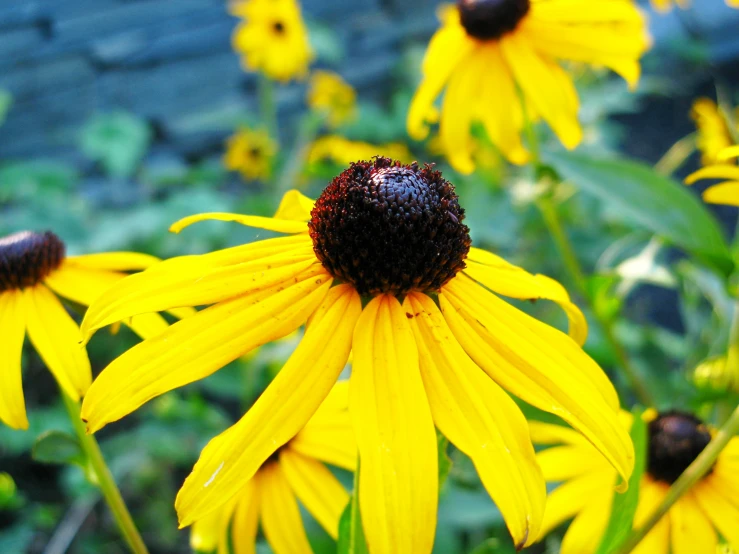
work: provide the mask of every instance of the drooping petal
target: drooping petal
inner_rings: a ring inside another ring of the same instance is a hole
[[[617,408],[618,399],[614,389],[600,368],[569,337],[521,312],[483,289],[463,275],[459,275],[444,286],[439,296],[440,304],[445,317],[456,338],[475,362],[503,387],[526,402],[560,417],[582,433],[610,462],[626,481],[633,470],[634,458],[633,443],[619,419]]]
[[[243,225],[283,233],[306,233],[308,229],[305,221],[299,221],[288,219],[281,219],[270,217],[247,215],[228,213],[215,212],[213,213],[205,213],[189,216],[179,220],[170,226],[169,231],[175,233],[179,233],[185,228],[195,223],[206,220],[215,220],[229,222],[236,222]]]
[[[735,145],[723,148],[716,156],[717,161],[727,161],[733,158],[739,157],[739,145]]]
[[[541,274],[533,275],[520,268],[501,259],[501,263],[494,264],[474,261],[474,253],[467,259],[464,273],[496,293],[507,297],[528,300],[536,300],[541,299],[553,301],[560,305],[567,315],[569,323],[569,334],[579,345],[583,345],[587,337],[588,328],[586,319],[581,311],[571,300],[568,294],[562,285],[556,281]]]
[[[735,181],[729,181],[714,185],[705,190],[703,194],[703,198],[705,202],[710,203],[735,206],[739,206],[739,182]]]
[[[582,132],[578,120],[578,104],[577,95],[571,80],[558,65],[543,58],[533,49],[529,41],[519,33],[510,33],[500,39],[501,48],[518,83],[521,87],[527,100],[531,103],[536,111],[550,125],[561,141],[563,145],[570,149],[575,147],[581,142]]]
[[[701,168],[695,172],[686,177],[685,182],[687,185],[691,185],[702,179],[725,179],[733,181],[739,181],[739,167],[721,164]]]
[[[92,380],[91,366],[86,352],[81,343],[80,330],[56,296],[41,283],[24,291],[24,299],[26,307],[26,321],[29,338],[45,364],[50,370],[65,393],[74,400],[79,400],[89,388]]]
[[[349,500],[349,495],[342,485],[330,471],[320,462],[293,451],[291,445],[280,452],[280,462],[283,472],[296,495],[300,501],[315,518],[332,538],[337,539],[339,522],[341,515]]]
[[[22,384],[21,360],[26,324],[25,305],[23,301],[22,292],[11,290],[0,293],[0,337],[2,337],[2,348],[0,348],[0,421],[15,429],[27,429],[28,427]]]
[[[258,528],[260,499],[259,478],[258,473],[253,479],[249,480],[239,492],[235,498],[236,508],[234,514],[232,526],[232,541],[234,554],[256,554],[256,541]]]
[[[608,471],[610,467],[606,460],[596,453],[589,443],[582,446],[562,446],[549,448],[538,453],[536,458],[546,481],[564,481],[594,471]],[[615,484],[615,474],[613,480]]]
[[[718,541],[716,533],[711,523],[697,503],[693,492],[689,491],[674,504],[669,513],[672,550],[672,554],[695,554],[700,552],[715,553]],[[739,526],[739,520],[735,523]]]
[[[554,2],[533,2],[531,17],[524,19],[521,24],[523,26],[531,20],[573,24],[588,24],[592,25],[608,23],[613,24],[630,24],[638,28],[644,25],[644,17],[636,6],[628,0],[613,0],[606,2],[593,3],[592,0],[558,0]]]
[[[634,527],[640,527],[663,500],[668,489],[667,485],[653,481],[648,478],[644,478],[641,484],[638,505],[634,520]],[[632,554],[667,554],[670,546],[670,515],[669,513],[660,520],[640,543],[632,550]]]
[[[316,421],[315,415],[289,444],[293,450],[302,454],[345,469],[353,471],[357,465],[357,447],[351,422],[347,419],[337,417],[335,413],[332,419],[326,418]]]
[[[612,486],[608,486],[605,490],[587,493],[589,497],[588,501],[583,508],[574,518],[563,538],[560,554],[589,554],[595,552],[605,532],[611,513],[611,508],[614,491]]]
[[[420,374],[418,356],[413,334],[403,309],[393,296],[381,295],[369,302],[357,323],[353,341],[353,367],[350,383],[350,408],[360,454],[359,501],[365,533],[370,551],[374,554],[392,554],[399,553],[430,554],[434,538],[438,497],[437,445],[433,421]]]
[[[160,394],[203,378],[256,347],[289,334],[302,324],[321,302],[332,282],[328,275],[317,276],[310,273],[295,283],[279,283],[272,288],[215,305],[173,325],[160,335],[136,345],[114,361],[99,375],[83,403],[82,418],[88,422],[88,432],[95,432],[108,423],[119,419]]]
[[[543,517],[546,492],[543,476],[536,461],[525,418],[511,398],[477,366],[469,358],[454,338],[442,315],[431,298],[421,293],[410,293],[402,305],[413,329],[419,354],[421,374],[434,421],[442,433],[458,448],[471,458],[488,492],[500,510],[518,548],[529,545],[537,538],[539,526]]]
[[[131,252],[111,252],[109,253],[101,253],[76,256],[69,257],[64,260],[64,265],[87,268],[88,269],[114,271],[129,271],[146,269],[161,261],[159,258],[146,254]]]
[[[709,476],[697,484],[693,489],[695,499],[705,515],[709,518],[724,538],[735,548],[739,548],[739,514],[739,506],[737,502],[726,495]]]
[[[259,476],[260,502],[260,508],[263,531],[269,543],[275,554],[313,554],[305,532],[297,501],[284,474],[280,463],[270,463],[261,470]]]
[[[228,541],[228,531],[231,513],[233,512],[233,503],[229,503],[221,508],[212,512],[203,518],[195,522],[191,528],[190,533],[190,547],[197,552],[214,552],[216,549],[221,550],[221,544],[224,540]]]
[[[300,248],[265,256],[253,261],[213,268],[206,264],[194,264],[188,261],[180,263],[173,260],[167,265],[172,269],[166,271],[161,267],[164,263],[149,270],[126,277],[104,292],[89,309],[82,324],[82,330],[87,338],[97,329],[136,315],[157,312],[177,307],[207,305],[241,295],[267,289],[278,283],[290,280],[311,267],[315,276],[325,272],[316,260],[311,248]]]
[[[318,408],[345,365],[351,348],[351,339],[355,322],[361,311],[361,302],[357,293],[346,284],[331,289],[299,345],[280,372],[250,410],[232,427],[210,441],[202,451],[200,458],[179,493],[175,504],[182,527],[188,525],[227,499],[257,472],[261,465],[274,451],[296,435]],[[331,338],[331,348],[326,347],[327,336]]]
[[[534,444],[539,445],[557,444],[562,443],[575,446],[590,445],[590,443],[584,438],[582,434],[570,428],[560,425],[539,422],[537,421],[529,421],[529,427],[531,439]]]
[[[274,216],[275,219],[308,222],[311,218],[311,212],[314,206],[315,202],[297,190],[293,189],[288,191],[284,194],[279,206]]]

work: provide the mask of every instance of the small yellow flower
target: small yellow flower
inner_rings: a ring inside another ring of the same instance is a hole
[[[260,71],[272,79],[284,82],[294,79],[301,79],[307,76],[309,63],[313,60],[313,52],[309,43],[307,31],[302,18],[299,3],[295,0],[243,0],[232,4],[230,11],[234,15],[244,19],[235,30],[232,39],[232,44],[235,51],[242,55],[242,63],[248,71]]]
[[[353,119],[356,115],[356,93],[352,86],[347,83],[336,73],[327,71],[317,70],[311,76],[307,96],[307,102],[311,109],[326,115],[329,126],[335,128]]]
[[[442,27],[430,41],[422,67],[423,79],[413,98],[407,118],[408,133],[416,140],[424,140],[435,117],[434,101],[444,91],[439,128],[449,162],[460,172],[467,173],[473,171],[471,124],[474,120],[483,124],[490,139],[512,163],[523,164],[529,156],[519,137],[525,125],[525,116],[517,90],[522,93],[528,118],[544,118],[567,148],[577,147],[583,134],[578,121],[579,100],[571,78],[557,60],[568,60],[609,67],[635,87],[640,75],[639,59],[649,45],[644,19],[631,0],[460,0],[455,7],[448,7],[441,12]]]
[[[323,403],[301,431],[273,454],[261,465],[252,478],[238,489],[232,499],[193,524],[191,534],[191,545],[194,550],[228,552],[228,544],[232,544],[234,554],[254,554],[259,522],[267,539],[275,554],[312,553],[301,518],[296,497],[334,539],[338,537],[339,519],[349,499],[348,493],[324,464],[329,464],[352,471],[356,468],[357,450],[348,410],[349,392],[348,381],[341,381],[336,384]]]
[[[560,554],[590,554],[595,551],[604,533],[610,516],[613,497],[613,484],[618,477],[612,468],[581,435],[565,427],[530,421],[531,436],[535,444],[555,445],[538,453],[537,458],[547,481],[561,483],[548,497],[540,538],[565,521],[574,518],[563,539]],[[716,529],[736,548],[739,543],[739,438],[733,438],[719,457],[713,469],[673,506],[667,514],[631,553],[636,554],[692,554],[715,552],[718,544]],[[711,440],[711,431],[698,419],[691,414],[673,411],[644,418],[648,423],[647,467],[640,485],[639,501],[634,526],[640,526],[664,498],[670,486],[695,459]],[[625,430],[631,428],[632,414],[621,412],[621,422]]]
[[[2,340],[0,351],[0,421],[15,429],[28,429],[21,374],[21,355],[25,334],[57,381],[64,394],[77,401],[85,394],[92,380],[90,363],[85,350],[79,345],[82,339],[78,326],[68,313],[58,296],[86,307],[109,287],[125,277],[124,271],[145,269],[157,262],[156,258],[144,254],[118,252],[66,257],[66,247],[59,237],[52,232],[38,233],[24,231],[0,238],[0,336]],[[145,314],[123,321],[143,338],[152,337],[160,333],[168,327],[166,321],[158,314]]]
[[[266,130],[258,129],[243,128],[227,139],[226,152],[223,159],[224,164],[228,170],[240,172],[246,180],[266,179],[271,175],[272,163],[277,150],[277,145],[271,138]]]
[[[308,163],[315,163],[328,161],[338,165],[345,166],[356,160],[368,160],[381,154],[405,162],[413,161],[412,155],[405,144],[399,142],[380,145],[374,145],[360,141],[354,141],[338,135],[329,135],[320,138],[313,142],[308,153]]]
[[[430,166],[406,165],[380,157],[371,162],[355,162],[330,183],[315,202],[295,191],[287,193],[274,218],[222,213],[198,214],[180,221],[171,228],[177,232],[198,221],[217,219],[289,234],[203,255],[170,259],[113,287],[89,310],[82,327],[87,337],[100,327],[136,314],[156,312],[174,306],[211,306],[128,351],[102,371],[85,398],[82,413],[91,433],[121,418],[160,394],[203,378],[252,349],[286,335],[308,321],[305,335],[280,372],[241,420],[207,445],[174,503],[183,526],[190,525],[223,504],[251,480],[273,453],[302,429],[326,397],[352,353],[349,408],[360,457],[359,499],[365,532],[372,554],[430,554],[435,534],[438,496],[437,428],[472,460],[487,490],[500,510],[517,546],[529,545],[536,538],[544,509],[545,490],[523,414],[505,390],[568,421],[599,449],[625,479],[633,471],[633,444],[618,420],[619,399],[606,374],[580,349],[588,333],[585,318],[559,283],[541,275],[533,275],[489,252],[473,247],[454,186]],[[497,295],[518,299],[549,299],[561,305],[570,320],[569,336],[523,313]]]
[[[718,162],[719,153],[733,144],[728,122],[720,112],[716,103],[708,98],[699,98],[694,103],[691,112],[691,116],[696,123],[697,131],[697,146],[702,154],[702,165],[710,165]]]
[[[715,164],[704,167],[688,176],[685,180],[686,185],[691,185],[702,179],[722,179],[723,181],[706,189],[703,193],[703,198],[705,202],[739,207],[739,167],[733,164],[723,163],[739,156],[739,146],[735,145],[724,149],[717,154]]]
[[[650,0],[652,7],[657,11],[665,13],[670,11],[673,5],[677,5],[679,8],[684,9],[690,5],[690,0]],[[739,0],[724,0],[729,7],[739,8]]]

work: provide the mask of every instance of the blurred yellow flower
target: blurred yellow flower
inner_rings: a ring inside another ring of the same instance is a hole
[[[277,146],[265,129],[252,129],[244,127],[226,140],[226,151],[223,158],[224,164],[229,171],[239,171],[245,179],[250,180],[266,179],[271,175],[272,163],[277,151]]]
[[[431,38],[422,67],[423,79],[413,98],[407,118],[408,133],[416,140],[424,140],[436,115],[433,102],[444,91],[439,128],[449,162],[461,173],[473,172],[471,124],[474,120],[483,124],[491,140],[512,163],[523,164],[528,160],[528,153],[522,144],[520,135],[525,125],[525,117],[545,119],[567,148],[574,148],[581,142],[582,132],[578,120],[579,99],[571,78],[557,60],[569,60],[606,66],[623,76],[632,87],[636,85],[640,74],[639,59],[650,44],[643,16],[631,0],[459,0],[455,7],[447,7],[441,11],[442,28]],[[524,100],[525,113],[519,95],[519,89]]]
[[[696,123],[697,131],[697,146],[702,154],[702,165],[708,165],[717,163],[719,153],[733,144],[728,122],[714,101],[708,98],[699,98],[694,102],[691,112],[691,116]],[[739,116],[739,109],[735,115]]]
[[[307,96],[308,105],[311,109],[326,115],[328,126],[335,128],[353,119],[356,115],[356,93],[352,86],[347,83],[337,73],[321,70],[317,70],[311,74]]]
[[[562,483],[549,494],[540,538],[564,522],[574,517],[563,539],[560,554],[590,554],[596,551],[610,518],[613,496],[613,485],[617,478],[615,471],[580,434],[561,426],[530,421],[531,438],[535,444],[556,445],[537,453],[537,459],[548,482]],[[638,554],[692,554],[716,552],[718,541],[716,528],[733,547],[739,547],[739,442],[738,437],[733,439],[719,457],[713,469],[679,500],[631,553]],[[675,411],[658,414],[650,409],[653,415],[648,418],[648,447],[646,471],[640,485],[639,502],[635,518],[635,526],[640,526],[664,498],[670,486],[707,445],[711,438],[711,431],[698,419],[691,414]],[[632,415],[622,411],[621,420],[624,429],[631,429]]]
[[[259,523],[268,542],[276,554],[312,553],[301,518],[297,498],[332,538],[337,539],[339,519],[349,499],[348,493],[324,464],[329,464],[352,471],[356,468],[357,450],[348,410],[349,394],[349,381],[340,381],[333,388],[323,403],[301,431],[274,453],[238,491],[232,499],[192,525],[190,545],[196,551],[227,553],[231,543],[233,554],[254,554]]]
[[[405,162],[412,162],[412,155],[405,144],[400,142],[375,145],[360,141],[354,141],[338,135],[329,135],[320,138],[313,142],[308,153],[308,163],[317,163],[323,161],[328,161],[342,166],[358,160],[369,160],[378,155],[385,156]]]
[[[725,164],[726,161],[739,157],[739,144],[724,149],[717,154],[715,164],[704,167],[688,176],[685,180],[686,185],[691,185],[702,179],[719,179],[723,181],[706,189],[703,193],[703,200],[709,203],[739,206],[739,167],[734,164]]]
[[[683,9],[688,7],[691,3],[690,0],[650,0],[652,7],[657,11],[665,13],[671,10],[673,4]],[[739,0],[724,0],[729,7],[739,8]]]
[[[301,79],[307,76],[309,63],[313,60],[313,52],[309,42],[307,31],[302,18],[299,3],[295,0],[240,0],[230,6],[230,13],[245,20],[236,27],[232,39],[232,44],[235,51],[242,55],[242,63],[248,71],[260,71],[272,79],[285,82],[294,79]]]
[[[52,232],[38,233],[24,231],[0,238],[0,336],[3,340],[0,355],[0,421],[15,429],[28,429],[21,373],[21,355],[26,332],[34,347],[58,383],[64,394],[77,401],[85,394],[92,380],[91,367],[85,349],[80,346],[82,338],[77,324],[68,313],[58,296],[86,307],[109,287],[125,277],[124,271],[146,269],[159,260],[144,254],[118,252],[66,257],[66,247],[59,237]],[[157,314],[145,314],[123,321],[143,338],[153,337],[169,327],[165,320]]]

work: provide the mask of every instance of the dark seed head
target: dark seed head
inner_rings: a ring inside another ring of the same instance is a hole
[[[280,34],[284,33],[285,29],[285,28],[284,24],[280,21],[275,21],[273,24],[273,29],[276,34]]]
[[[22,289],[33,286],[40,282],[61,264],[65,256],[65,244],[53,233],[48,231],[42,234],[24,231],[0,238],[0,292],[13,289]]]
[[[648,425],[649,436],[647,470],[652,479],[670,484],[674,483],[677,479],[705,448],[711,440],[710,433],[702,421],[691,414],[675,411],[669,411],[661,414]]]
[[[410,291],[436,291],[462,269],[471,244],[468,227],[462,223],[464,215],[453,186],[428,164],[421,168],[415,163],[408,165],[379,156],[374,162],[355,162],[327,186],[316,202],[309,225],[315,253],[326,269],[336,278],[352,285],[361,295],[376,295],[382,293],[404,294]]]
[[[462,24],[468,35],[481,40],[491,40],[498,39],[504,35],[513,31],[530,9],[530,0],[458,0],[458,7]]]

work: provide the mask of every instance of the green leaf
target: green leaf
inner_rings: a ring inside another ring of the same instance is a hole
[[[0,126],[4,124],[8,113],[11,107],[13,102],[13,98],[12,94],[8,91],[4,89],[0,89]]]
[[[439,486],[439,490],[441,490],[452,468],[452,461],[448,454],[448,449],[449,441],[443,434],[437,431],[437,441],[438,463]]]
[[[671,243],[692,253],[728,273],[733,266],[725,239],[715,219],[700,199],[685,186],[657,172],[649,166],[639,162],[623,159],[597,157],[592,155],[569,152],[551,152],[546,154],[546,161],[554,166],[561,177],[573,183],[581,189],[598,197],[616,212],[659,235]]]
[[[43,463],[58,464],[75,464],[85,468],[86,464],[86,457],[79,443],[76,438],[64,432],[55,430],[51,430],[43,433],[37,439],[32,448],[32,458],[36,461]]]
[[[636,408],[633,412],[633,421],[630,433],[635,449],[635,465],[634,470],[629,480],[628,490],[622,494],[616,493],[613,500],[610,519],[596,554],[607,554],[613,551],[621,545],[632,529],[639,498],[639,488],[646,464],[647,438],[647,424],[642,418],[643,410]]]
[[[97,115],[84,127],[81,140],[81,146],[84,153],[91,158],[99,162],[110,175],[116,177],[129,177],[134,173],[148,148],[151,137],[151,132],[146,122],[130,114],[122,112]]]
[[[339,524],[339,533],[337,545],[337,554],[369,554],[362,526],[358,497],[359,473],[359,464],[354,475],[353,493],[348,504],[341,516]]]

